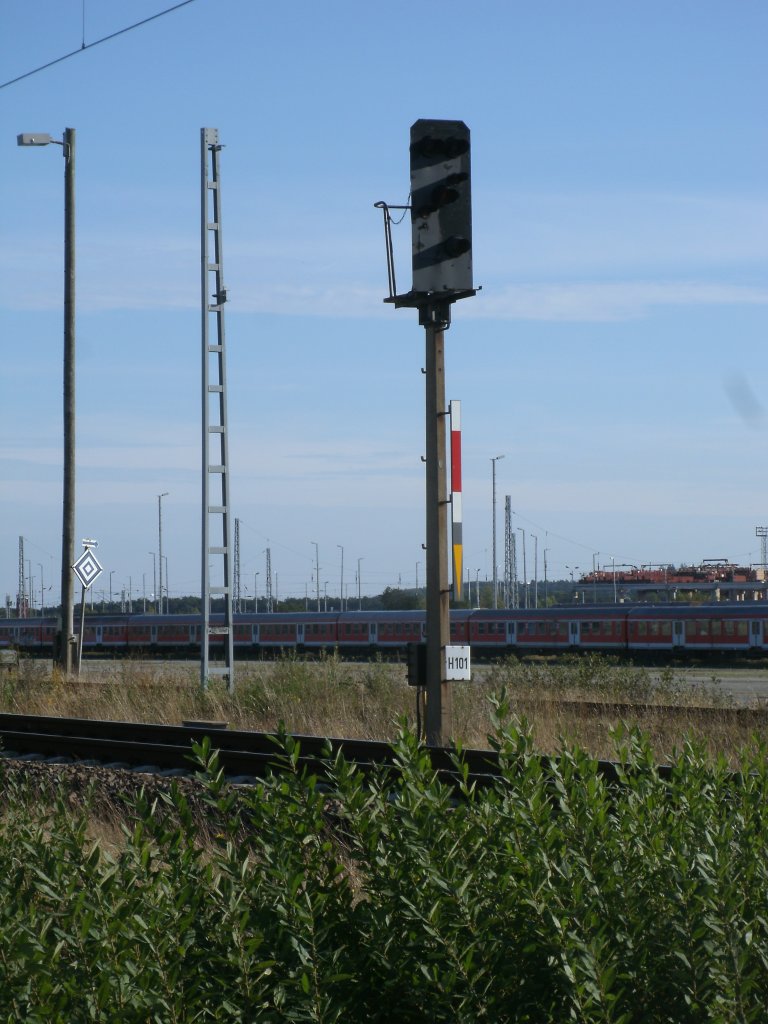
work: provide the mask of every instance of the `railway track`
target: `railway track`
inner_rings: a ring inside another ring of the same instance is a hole
[[[329,771],[328,749],[339,753],[365,773],[379,766],[397,767],[395,753],[387,742],[339,738],[329,740],[314,736],[294,736],[299,749],[294,768],[290,767],[284,748],[273,734],[222,728],[215,723],[193,723],[177,726],[1,714],[0,719],[0,739],[2,757],[53,764],[74,764],[106,769],[121,769],[159,776],[194,774],[193,744],[199,743],[207,736],[219,755],[219,763],[232,783],[251,784],[271,773],[289,770],[308,771],[322,781]],[[500,774],[498,754],[492,750],[466,749],[461,752],[462,763],[467,766],[467,783],[481,786],[491,784]],[[442,781],[457,788],[460,780],[454,750],[432,747],[429,751],[433,769]],[[609,781],[618,780],[617,765],[609,761],[598,761],[597,772]],[[665,766],[658,766],[662,777],[669,771]]]
[[[527,705],[532,709],[544,706],[560,711],[564,717],[579,719],[591,719],[604,717],[621,718],[637,721],[651,721],[665,720],[669,722],[699,724],[716,723],[739,727],[747,731],[759,730],[768,726],[768,706],[750,707],[727,705],[720,706],[652,703],[632,703],[617,701],[556,700],[519,698],[515,700],[515,710],[525,710]]]
[[[3,714],[0,718],[0,741],[4,757],[45,760],[51,763],[78,763],[114,769],[119,768],[161,775],[195,772],[191,747],[208,736],[219,755],[219,761],[227,776],[234,782],[252,782],[273,771],[287,770],[286,755],[274,734],[222,728],[216,723],[193,723],[177,726]],[[327,752],[329,743],[334,753],[341,750],[348,761],[355,763],[363,772],[377,765],[394,764],[394,754],[390,744],[377,741],[296,736],[300,752],[295,766],[323,777],[327,772]],[[479,778],[498,772],[498,763],[492,751],[468,751],[467,756],[472,775]],[[448,779],[456,774],[449,750],[436,749],[432,751],[434,768]]]

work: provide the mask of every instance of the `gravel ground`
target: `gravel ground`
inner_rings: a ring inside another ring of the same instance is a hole
[[[141,792],[157,806],[157,813],[173,815],[166,801],[173,783],[187,799],[198,823],[201,842],[205,842],[215,825],[215,816],[203,799],[202,785],[193,776],[163,777],[128,770],[70,764],[54,764],[37,761],[28,761],[5,757],[0,762],[0,787],[4,780],[16,780],[29,786],[29,797],[39,808],[52,807],[57,789],[61,783],[72,811],[76,813],[87,805],[93,833],[106,838],[109,843],[119,842],[122,826],[131,827],[135,816],[133,807]]]

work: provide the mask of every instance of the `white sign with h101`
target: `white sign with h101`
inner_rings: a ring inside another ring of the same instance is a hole
[[[469,681],[471,678],[471,670],[470,647],[454,645],[445,647],[445,679],[448,681],[458,681],[462,680]]]

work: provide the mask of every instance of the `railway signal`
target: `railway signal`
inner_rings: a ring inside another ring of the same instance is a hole
[[[426,603],[426,739],[429,744],[444,746],[449,742],[452,724],[447,648],[450,644],[447,505],[448,499],[446,464],[445,332],[450,326],[452,303],[476,293],[473,283],[470,154],[470,131],[463,121],[420,119],[410,129],[411,206],[398,208],[381,201],[374,205],[383,210],[389,291],[387,303],[419,309],[419,324],[425,328],[426,439],[426,528],[427,570]],[[390,209],[411,209],[413,286],[407,294],[397,294]],[[461,573],[461,544],[454,537],[453,551]]]
[[[470,131],[463,122],[421,119],[411,127],[410,160],[413,291],[421,294],[472,292],[472,246],[470,148]]]
[[[81,609],[81,614],[79,635],[77,639],[76,660],[76,669],[75,674],[79,676],[81,667],[85,617],[86,592],[103,572],[103,568],[92,550],[98,546],[98,542],[91,538],[83,538],[82,542],[84,549],[81,555],[72,566],[72,569],[82,584]],[[64,642],[68,644],[74,640],[74,635],[66,638]]]

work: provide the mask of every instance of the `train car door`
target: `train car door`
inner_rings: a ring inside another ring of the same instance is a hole
[[[103,630],[103,626],[100,624],[95,626],[95,642],[98,646],[102,644]]]
[[[304,644],[304,623],[299,622],[301,623],[297,623],[297,644]]]
[[[686,634],[685,631],[685,624],[683,621],[675,620],[672,625],[672,647],[684,647]]]
[[[580,636],[581,630],[580,630],[580,621],[569,621],[569,641],[571,646],[580,646],[581,641]]]
[[[152,624],[150,628],[150,644],[157,644],[157,625]]]
[[[512,646],[516,645],[516,625],[515,621],[510,621],[506,622],[507,634],[506,638],[508,646]]]
[[[749,628],[749,643],[751,648],[764,648],[764,643],[763,624],[762,620],[751,620]]]
[[[377,625],[375,622],[371,622],[369,628],[369,642],[374,646],[377,642]]]

